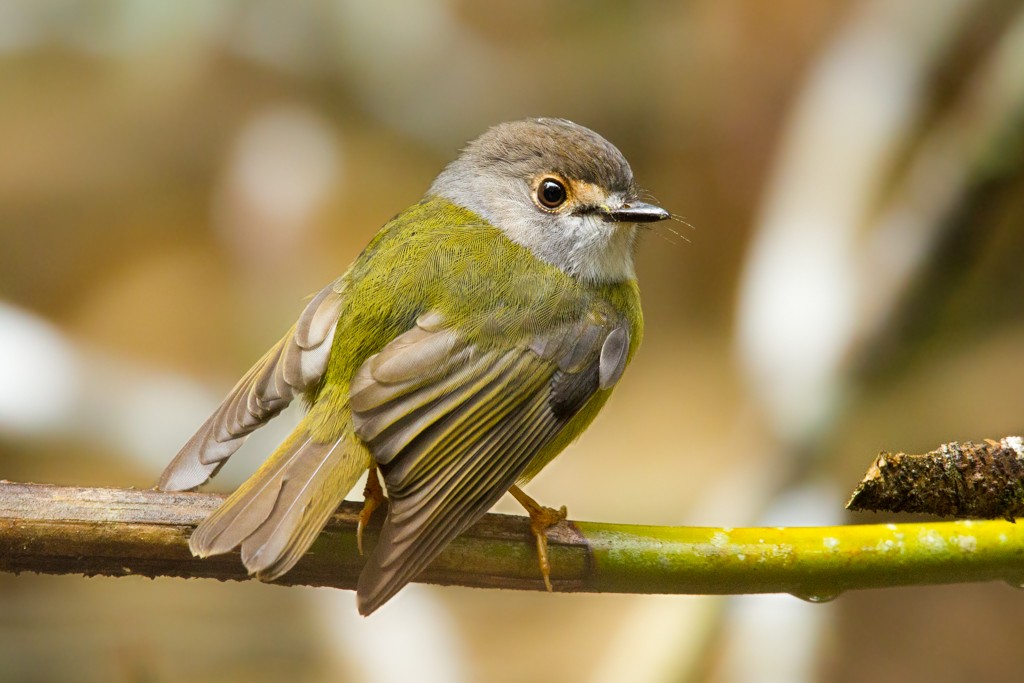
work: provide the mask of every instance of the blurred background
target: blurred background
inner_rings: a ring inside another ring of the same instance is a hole
[[[721,526],[877,522],[889,517],[844,515],[842,503],[879,449],[925,452],[943,443],[1024,432],[1024,4],[1015,0],[844,0],[581,2],[425,0],[270,2],[0,0],[0,477],[20,481],[146,488],[234,382],[295,320],[307,296],[341,273],[384,221],[417,199],[464,142],[498,121],[540,115],[567,117],[598,131],[623,150],[644,188],[685,221],[646,232],[637,257],[647,323],[644,347],[596,425],[527,489],[539,500],[588,520]],[[708,681],[1020,681],[1024,592],[1001,584],[858,592],[818,605],[787,597],[554,595],[412,585],[370,619],[357,618],[352,594],[340,591],[194,581],[0,575],[0,681]],[[209,488],[230,491],[296,422],[285,414],[251,441]]]

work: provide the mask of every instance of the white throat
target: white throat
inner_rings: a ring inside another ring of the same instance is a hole
[[[595,283],[612,283],[635,279],[633,258],[636,229],[635,225],[606,222],[595,216],[541,216],[548,220],[539,225],[537,221],[519,220],[507,215],[502,222],[497,224],[511,240],[526,247],[537,257],[582,280]]]

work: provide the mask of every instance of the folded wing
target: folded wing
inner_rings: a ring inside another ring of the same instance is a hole
[[[390,498],[389,513],[378,542],[360,578],[358,588],[359,609],[364,615],[372,612],[420,572],[455,537],[485,513],[521,475],[529,463],[551,443],[594,394],[615,384],[626,362],[629,335],[627,323],[616,315],[595,315],[504,347],[478,347],[465,339],[434,312],[420,317],[413,329],[399,337],[363,365],[352,382],[350,401],[355,432],[368,446],[384,475]]]

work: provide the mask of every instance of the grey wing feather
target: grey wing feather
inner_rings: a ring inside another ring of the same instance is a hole
[[[599,363],[599,385],[601,389],[607,389],[616,384],[621,377],[626,367],[630,345],[630,335],[627,326],[621,325],[611,331],[605,339],[601,347]]]
[[[294,327],[249,370],[230,392],[219,407],[184,446],[163,472],[157,486],[162,490],[188,490],[205,483],[241,445],[249,434],[281,412],[295,398],[319,382],[325,372],[343,299],[343,288],[339,280],[321,290],[308,304]]]
[[[360,611],[366,615],[376,609],[429,564],[453,538],[478,519],[508,490],[535,456],[549,444],[601,385],[603,349],[616,330],[625,329],[623,321],[590,320],[567,326],[513,348],[479,350],[440,324],[435,316],[398,338],[378,356],[367,361],[354,378],[351,402],[355,432],[368,445],[383,472],[391,500],[387,520],[357,587]],[[391,373],[389,363],[400,356],[402,371]],[[619,363],[613,348],[609,352],[609,364]],[[446,348],[449,358],[439,358],[437,348]]]
[[[580,409],[599,388],[599,371],[595,363],[577,372],[570,372],[558,370],[552,378],[549,404],[554,415],[558,417],[571,417]]]

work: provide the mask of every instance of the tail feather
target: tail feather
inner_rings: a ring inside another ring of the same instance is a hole
[[[246,567],[260,579],[273,580],[287,572],[304,554],[359,477],[369,467],[369,457],[364,448],[357,445],[351,435],[347,434],[340,439],[319,452],[294,463],[285,476],[273,511],[260,527],[242,543],[242,559]]]
[[[263,580],[274,580],[289,570],[304,554],[338,506],[369,464],[369,454],[348,429],[332,442],[317,442],[309,436],[303,423],[264,463],[264,465],[195,530],[190,540],[190,549],[200,557],[227,552],[241,544],[243,562],[250,573]]]
[[[310,440],[300,427],[274,452],[252,476],[248,479],[213,513],[196,528],[189,540],[190,549],[195,556],[204,557],[230,552],[252,534],[269,517],[278,498],[283,481],[284,472],[309,444]]]

